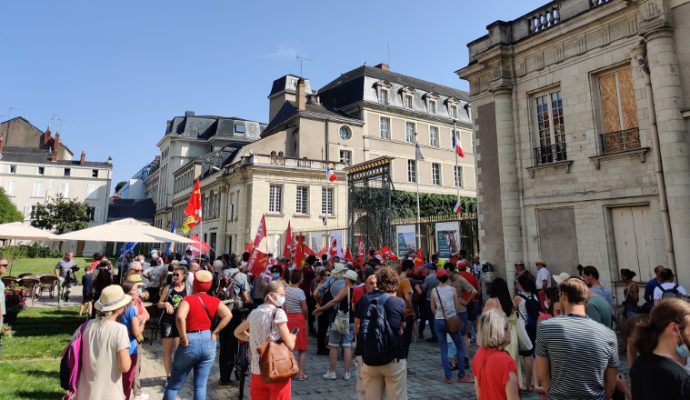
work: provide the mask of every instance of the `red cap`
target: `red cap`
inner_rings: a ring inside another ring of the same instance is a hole
[[[436,276],[439,277],[448,276],[448,271],[446,269],[442,268],[441,268],[436,271]]]

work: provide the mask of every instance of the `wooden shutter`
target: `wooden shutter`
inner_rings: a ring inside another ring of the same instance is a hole
[[[601,102],[604,133],[620,131],[638,127],[636,111],[636,105],[632,80],[632,72],[631,67],[626,67],[621,69],[601,75],[599,78],[599,89]]]
[[[632,71],[630,66],[617,71],[618,82],[619,86],[619,91],[622,109],[622,117],[623,125],[622,129],[625,130],[638,127],[638,122],[636,112],[636,104],[632,80]]]
[[[620,125],[620,118],[618,106],[618,97],[615,72],[613,73],[608,73],[599,77],[599,85],[602,109],[602,114],[604,130],[604,133],[617,131],[621,130]]]

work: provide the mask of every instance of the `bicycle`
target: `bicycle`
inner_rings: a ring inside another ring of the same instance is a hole
[[[238,399],[243,400],[244,398],[245,383],[250,364],[249,355],[249,343],[244,341],[238,340],[238,347],[233,368],[235,376],[237,380],[239,390]],[[233,312],[240,316],[240,322],[246,320],[251,311],[257,307],[255,304],[245,304],[243,308],[239,309],[234,309]]]

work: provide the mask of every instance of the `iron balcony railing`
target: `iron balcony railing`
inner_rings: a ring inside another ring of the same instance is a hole
[[[641,147],[639,132],[639,128],[636,127],[625,130],[605,133],[599,135],[600,139],[601,149],[602,154],[608,154],[627,150],[638,149]]]
[[[560,161],[567,161],[566,143],[562,143],[545,146],[539,146],[534,148],[535,164],[540,165],[547,164]]]

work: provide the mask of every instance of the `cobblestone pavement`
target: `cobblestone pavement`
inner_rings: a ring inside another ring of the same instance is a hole
[[[413,373],[408,375],[408,394],[410,399],[476,399],[473,384],[461,383],[455,381],[451,384],[444,383],[438,345],[421,342],[412,345],[408,364]],[[306,363],[306,372],[310,376],[308,380],[301,382],[293,379],[292,388],[292,398],[298,400],[335,400],[356,399],[355,390],[356,381],[353,367],[351,381],[342,380],[343,369],[342,362],[338,361],[338,381],[326,381],[320,376],[327,370],[328,356],[315,356],[316,346],[315,339],[311,338]],[[162,349],[158,340],[152,346],[146,341],[142,367],[142,378],[141,383],[144,391],[148,392],[151,400],[162,399],[165,373],[162,362]],[[208,384],[208,399],[238,399],[238,388],[234,386],[217,387],[219,377],[217,361],[211,372]],[[179,395],[179,399],[192,399],[191,373]],[[522,399],[537,400],[539,396],[532,394],[521,396]],[[249,383],[245,389],[245,398],[249,398]]]

